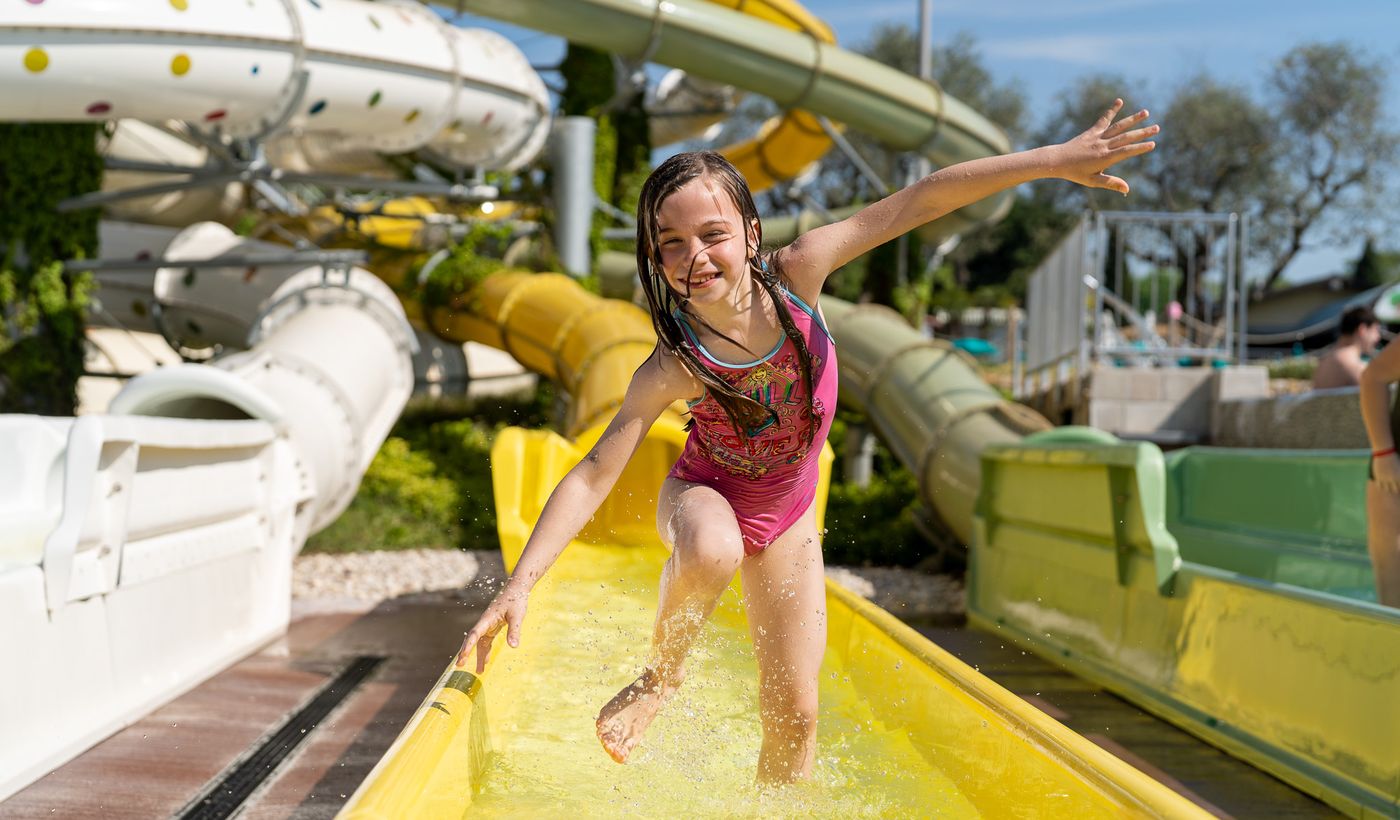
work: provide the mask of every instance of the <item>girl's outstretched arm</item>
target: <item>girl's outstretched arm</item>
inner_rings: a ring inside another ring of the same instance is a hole
[[[838,222],[809,231],[780,252],[783,270],[805,289],[819,291],[821,283],[833,271],[875,247],[953,211],[1018,184],[1044,178],[1061,178],[1089,187],[1102,188],[1127,194],[1130,188],[1124,179],[1104,173],[1111,165],[1155,149],[1155,143],[1146,140],[1160,131],[1157,125],[1138,127],[1149,115],[1145,109],[1114,122],[1123,104],[1121,99],[1116,101],[1090,128],[1066,143],[969,161],[946,167]]]
[[[557,485],[543,509],[511,577],[463,641],[455,662],[464,666],[474,646],[477,650],[477,674],[482,673],[495,636],[503,627],[507,629],[507,641],[512,648],[518,646],[529,591],[595,513],[656,420],[665,409],[678,399],[694,397],[701,387],[670,354],[663,353],[659,346],[634,374],[618,412],[593,448]]]

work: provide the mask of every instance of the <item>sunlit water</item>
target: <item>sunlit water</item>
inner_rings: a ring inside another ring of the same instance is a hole
[[[636,553],[575,544],[533,594],[520,649],[502,648],[483,678],[485,710],[494,747],[470,809],[471,816],[667,817],[692,816],[973,817],[978,813],[945,775],[931,766],[898,728],[888,728],[872,717],[857,696],[837,658],[828,655],[823,667],[817,756],[812,780],[792,787],[760,789],[753,784],[760,741],[756,662],[739,613],[743,607],[732,590],[690,656],[686,683],[661,712],[625,766],[611,761],[594,734],[594,720],[601,706],[636,677],[646,659],[656,605],[658,565],[655,553],[640,562]]]

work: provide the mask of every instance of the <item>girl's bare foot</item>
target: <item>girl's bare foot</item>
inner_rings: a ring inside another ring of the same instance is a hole
[[[670,682],[664,682],[655,670],[647,669],[631,684],[623,689],[602,708],[596,722],[597,734],[605,750],[617,763],[624,763],[661,707],[679,687],[684,675],[683,668]]]

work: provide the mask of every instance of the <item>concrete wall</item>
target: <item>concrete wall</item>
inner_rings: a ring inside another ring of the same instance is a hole
[[[1121,368],[1100,365],[1095,367],[1090,382],[1087,421],[1090,425],[1124,437],[1154,440],[1164,443],[1205,443],[1212,437],[1213,412],[1219,401],[1268,396],[1267,369],[1260,367]]]
[[[1316,391],[1286,396],[1240,400],[1225,399],[1218,407],[1213,443],[1220,446],[1270,448],[1327,449],[1365,449],[1369,447],[1360,412],[1358,388],[1350,387]]]

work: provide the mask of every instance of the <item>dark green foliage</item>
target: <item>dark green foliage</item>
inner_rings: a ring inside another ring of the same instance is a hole
[[[449,478],[440,474],[436,463],[425,453],[413,450],[405,438],[389,437],[367,470],[352,504],[331,526],[312,537],[305,548],[306,552],[345,552],[425,548],[444,549],[458,547],[463,535],[457,521],[461,508],[461,489]],[[484,462],[484,453],[473,462]]]
[[[96,149],[96,124],[22,124],[0,124],[0,309],[0,411],[73,416],[76,403],[76,384],[83,371],[85,313],[92,293],[91,275],[63,273],[61,261],[72,258],[91,258],[96,254],[98,214],[95,209],[59,215],[55,205],[65,198],[100,189],[103,167]]]
[[[460,298],[465,297],[467,307],[472,310],[479,309],[475,291],[488,276],[504,268],[501,258],[511,238],[512,228],[505,223],[477,222],[451,249],[449,256],[432,269],[423,290],[423,299],[426,304],[436,306],[447,305]]]
[[[76,409],[76,386],[84,367],[84,315],[94,286],[89,273],[65,275],[60,262],[54,261],[28,273],[21,273],[11,269],[0,269],[0,352],[0,413],[29,413],[58,416],[73,416]]]
[[[1400,279],[1400,253],[1377,251],[1373,238],[1368,237],[1363,249],[1354,264],[1352,275],[1352,287],[1361,290],[1368,289]]]
[[[462,404],[436,402],[408,407],[365,474],[355,500],[332,526],[310,538],[305,550],[309,552],[347,552],[425,548],[440,549],[493,549],[497,544],[489,454],[497,433],[508,424],[531,427],[545,426],[553,390],[544,389],[522,398],[493,398]]]
[[[933,551],[913,523],[918,507],[916,482],[908,471],[901,468],[886,474],[875,473],[866,489],[850,484],[832,484],[829,493],[823,549],[826,563],[841,565],[882,565],[913,566]]]
[[[828,438],[835,453],[825,522],[826,534],[823,540],[825,563],[836,565],[881,565],[914,566],[935,550],[914,525],[920,507],[916,480],[883,443],[877,443],[873,460],[872,479],[866,488],[844,482],[846,437],[850,426],[868,424],[862,414],[839,407]]]
[[[615,84],[612,58],[607,52],[572,43],[570,43],[558,70],[567,82],[560,96],[560,112],[566,116],[598,116],[601,108],[614,94]]]

